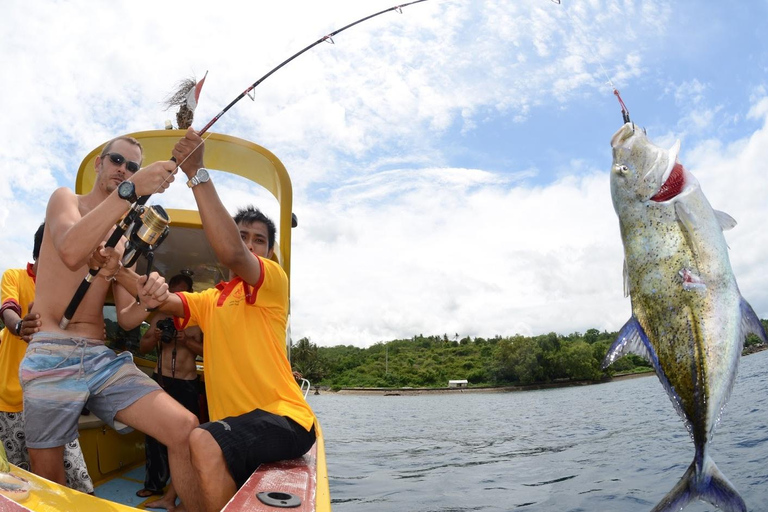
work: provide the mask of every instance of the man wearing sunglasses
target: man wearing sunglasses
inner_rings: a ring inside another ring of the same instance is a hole
[[[147,310],[153,308],[168,296],[167,283],[156,273],[139,277],[126,286],[123,275],[134,272],[127,269],[102,269],[94,279],[66,331],[58,325],[70,300],[90,268],[103,267],[108,253],[121,257],[125,245],[102,251],[103,261],[91,257],[110,235],[116,223],[140,196],[163,192],[174,179],[176,164],[171,161],[154,162],[141,170],[142,146],[131,137],[120,137],[109,142],[95,161],[96,182],[91,192],[80,196],[63,187],[54,191],[48,203],[37,278],[34,312],[40,315],[39,332],[33,334],[20,369],[20,379],[23,387],[26,437],[32,471],[55,482],[64,484],[63,446],[77,437],[78,418],[83,405],[112,427],[115,420],[153,436],[168,447],[172,478],[179,495],[192,511],[198,501],[191,471],[188,438],[198,422],[196,417],[166,393],[134,364],[130,353],[116,354],[104,344],[103,307],[109,291],[113,294],[119,326],[127,330],[137,327],[147,316]]]

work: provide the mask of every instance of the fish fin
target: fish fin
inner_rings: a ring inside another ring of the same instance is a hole
[[[678,220],[683,226],[688,233],[693,233],[696,231],[695,224],[695,220],[693,215],[685,204],[685,203],[678,201],[677,200],[674,204],[676,215]]]
[[[625,324],[619,332],[617,338],[609,349],[602,363],[603,370],[619,358],[631,353],[642,357],[652,365],[658,378],[671,400],[675,409],[681,418],[690,433],[692,428],[690,422],[683,411],[682,400],[672,386],[662,368],[657,355],[647,336],[634,314]]]
[[[680,480],[670,492],[650,512],[674,512],[682,510],[686,505],[696,499],[705,501],[727,512],[747,512],[746,504],[733,486],[717,467],[710,457],[705,455],[702,473],[697,473],[696,468],[697,463],[694,461]]]
[[[628,297],[630,294],[630,287],[629,274],[627,266],[626,259],[624,259],[623,266],[623,285],[624,297]]]
[[[742,352],[745,340],[748,334],[753,334],[762,340],[763,343],[768,343],[768,338],[761,322],[752,308],[743,298],[740,299],[741,321],[741,334],[739,337],[740,342],[738,349],[739,354]],[[736,380],[732,378],[724,390],[723,396],[729,397]],[[718,413],[713,426],[719,424],[725,406],[724,402]],[[714,427],[709,434],[710,441],[714,433]]]
[[[747,334],[754,334],[760,338],[764,343],[768,343],[768,337],[761,322],[750,305],[742,297],[740,305],[742,315],[741,322],[742,336],[741,338],[743,341]]]
[[[686,239],[691,246],[695,257],[697,257],[701,252],[697,244],[698,237],[694,235],[698,232],[697,223],[694,216],[683,202],[677,201],[674,204],[676,215],[679,222],[682,226]]]
[[[722,230],[722,231],[726,231],[733,228],[737,225],[737,221],[732,217],[728,214],[722,211],[714,210],[715,215]]]
[[[625,324],[619,332],[618,336],[609,349],[602,364],[602,368],[604,369],[621,357],[631,353],[642,357],[653,364],[654,356],[648,351],[652,349],[646,335],[636,318],[633,315]]]

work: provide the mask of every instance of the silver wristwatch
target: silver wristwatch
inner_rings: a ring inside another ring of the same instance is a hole
[[[202,183],[208,182],[210,178],[207,168],[199,168],[196,173],[192,178],[187,181],[187,187],[192,188]]]

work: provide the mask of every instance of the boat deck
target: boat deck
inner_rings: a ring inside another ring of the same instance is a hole
[[[128,468],[124,471],[110,479],[95,486],[94,493],[97,497],[114,502],[140,509],[144,509],[144,504],[158,499],[161,496],[152,496],[143,498],[136,495],[136,492],[143,488],[145,469],[145,465],[142,463],[132,468]]]

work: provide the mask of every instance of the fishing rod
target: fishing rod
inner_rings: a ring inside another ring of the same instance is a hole
[[[605,76],[608,84],[611,88],[619,103],[623,120],[625,124],[631,122],[629,114],[629,111],[621,97],[619,90],[614,85],[610,75],[608,74],[603,65],[602,61],[595,52],[589,40],[565,7],[563,5],[563,10],[570,21],[573,27],[581,36],[587,44],[586,45],[593,57],[597,62],[602,72]],[[561,5],[561,0],[552,0],[552,2]]]
[[[274,73],[293,60],[317,45],[328,40],[332,44],[334,44],[332,37],[351,27],[387,12],[394,11],[402,12],[402,8],[408,6],[426,1],[427,0],[416,0],[411,2],[391,7],[365,17],[360,19],[330,33],[307,46],[278,65],[256,81],[239,95],[219,113],[207,123],[197,135],[201,135],[207,131],[218,119],[240,100],[251,92],[257,86]]]
[[[392,11],[402,12],[402,8],[425,1],[427,0],[415,0],[410,2],[394,6],[364,17],[326,35],[307,46],[279,64],[252,84],[240,94],[217,114],[197,133],[203,135],[231,108],[244,97],[250,93],[254,89],[271,75],[304,53],[323,42],[334,44],[332,37],[356,25],[385,13]],[[106,242],[105,247],[114,248],[127,231],[137,224],[145,210],[144,206],[152,194],[138,198],[124,218],[117,224],[112,234]],[[90,286],[100,269],[96,269],[90,269],[73,296],[58,326],[65,331]],[[170,221],[161,207],[159,212],[155,211],[160,218],[154,220],[159,222]],[[150,230],[145,234],[154,241],[155,233]],[[144,243],[151,244],[150,240],[145,238]],[[170,157],[172,161],[176,161],[174,157]]]

